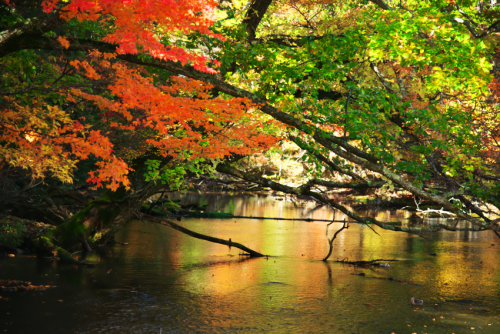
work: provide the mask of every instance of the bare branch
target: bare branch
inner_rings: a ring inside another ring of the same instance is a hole
[[[370,63],[370,67],[376,75],[379,80],[383,85],[389,93],[393,94],[395,93],[393,89],[380,72],[377,66],[376,66],[372,63]]]
[[[333,242],[336,238],[339,233],[343,231],[342,230],[349,228],[349,224],[347,223],[345,219],[344,218],[343,225],[339,230],[338,229],[332,238],[327,240],[329,241],[329,251],[327,255],[322,261],[327,261],[331,254],[333,249]],[[329,224],[326,229],[327,237],[328,239],[328,226],[331,224]]]

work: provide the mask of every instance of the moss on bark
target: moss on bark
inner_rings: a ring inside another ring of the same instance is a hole
[[[132,218],[133,212],[140,206],[142,202],[140,198],[132,198],[123,188],[115,192],[109,191],[104,194],[100,199],[89,202],[84,208],[53,230],[38,238],[36,242],[38,250],[42,253],[47,253],[59,256],[62,261],[75,263],[79,261],[74,260],[69,251],[73,251],[77,249],[81,249],[83,243],[93,246],[104,244],[108,241],[111,236]]]

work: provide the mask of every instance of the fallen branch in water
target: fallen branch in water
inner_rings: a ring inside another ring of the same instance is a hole
[[[417,228],[409,227],[401,227],[402,221],[383,222],[379,222],[373,219],[365,216],[364,220],[346,220],[346,223],[365,225],[370,228],[376,233],[370,225],[375,225],[385,230],[389,230],[410,233],[423,237],[420,233],[425,232],[436,232],[443,230],[458,232],[476,232],[489,231],[490,229],[478,227],[471,227],[459,228],[442,224],[434,224],[431,226],[426,228],[422,227]],[[238,216],[227,213],[217,212],[193,212],[184,216],[194,218],[221,219],[245,219],[268,220],[295,221],[339,223],[343,223],[345,220],[312,219],[314,218],[289,218],[269,217],[247,216]]]
[[[231,239],[227,240],[222,239],[209,236],[205,235],[192,231],[177,224],[168,220],[148,215],[143,214],[142,218],[146,220],[170,227],[195,238],[225,245],[237,248],[248,253],[249,257],[264,257],[264,255],[236,242],[232,242]]]
[[[190,212],[184,213],[184,217],[193,218],[221,219],[244,219],[267,220],[290,221],[320,222],[337,223],[349,223],[365,225],[372,224],[372,223],[361,222],[354,220],[335,220],[325,219],[303,218],[292,218],[270,217],[250,216],[246,216],[234,215],[229,213],[219,212],[212,212],[209,211],[205,212]],[[398,221],[393,222],[388,222],[384,224],[398,225],[402,223]]]
[[[460,220],[464,220],[472,223],[474,227],[468,228],[462,228],[450,227],[443,224],[437,224],[430,227],[410,227],[396,226],[394,222],[389,223],[376,220],[375,218],[359,215],[352,211],[348,208],[323,194],[311,190],[314,181],[312,180],[297,187],[293,187],[270,180],[257,175],[252,175],[226,164],[218,164],[216,168],[218,172],[230,175],[259,185],[265,187],[288,194],[299,196],[308,196],[312,197],[319,202],[327,204],[332,208],[338,210],[357,223],[369,225],[373,224],[385,230],[396,231],[415,234],[421,236],[423,232],[437,232],[443,229],[450,231],[468,231],[475,232],[491,230],[500,231],[500,226],[494,225],[489,222],[483,221],[456,209],[446,200],[440,196],[436,196],[416,188],[395,175],[391,176],[398,180],[397,183],[401,184],[415,192],[426,196],[425,198],[450,210],[455,212]],[[374,165],[369,165],[376,169],[380,168]],[[329,141],[326,145],[332,145]],[[487,223],[484,226],[483,222]]]
[[[377,260],[365,261],[349,261],[345,260],[335,261],[336,262],[348,264],[358,266],[386,266],[380,263],[381,262],[389,262],[400,261],[398,260],[393,260],[395,259],[390,260],[382,259],[375,259]]]
[[[349,224],[344,218],[343,223],[343,225],[334,235],[330,240],[328,237],[328,228],[334,221],[330,222],[332,223],[327,224],[326,230],[326,234],[329,244],[329,251],[327,255],[322,261],[327,261],[327,260],[330,256],[332,252],[333,246],[333,242],[336,238],[339,233],[343,230],[349,228]]]
[[[268,220],[293,221],[319,222],[344,222],[344,220],[334,220],[334,221],[326,219],[301,218],[292,218],[270,217],[248,216],[244,216],[234,215],[229,213],[219,212],[188,212],[183,216],[191,218],[197,218],[220,219],[245,219]],[[357,221],[351,221],[349,222],[357,223]]]

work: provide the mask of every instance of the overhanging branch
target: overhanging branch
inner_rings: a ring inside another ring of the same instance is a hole
[[[447,199],[429,192],[417,187],[386,167],[374,156],[349,144],[347,140],[333,136],[329,133],[319,128],[314,127],[313,137],[315,141],[337,155],[368,170],[381,174],[404,189],[423,199],[431,201],[456,214],[458,218],[466,220],[479,227],[483,226],[481,221],[467,214],[451,204]],[[190,66],[183,66],[179,63],[154,59],[148,59],[134,55],[117,55],[118,58],[132,63],[160,68],[197,80],[212,84],[214,88],[222,92],[235,97],[245,97],[260,105],[260,110],[282,123],[297,129],[312,128],[306,123],[293,115],[280,111],[255,94],[226,83],[220,80],[214,75],[196,70]],[[68,50],[77,51],[97,49],[102,52],[116,52],[116,46],[107,43],[88,40],[73,40]],[[46,40],[40,40],[23,48],[47,49],[53,49],[53,45]],[[357,220],[362,218],[355,215],[350,217]]]
[[[350,218],[360,223],[365,223],[369,228],[373,228],[369,224],[373,224],[383,229],[409,233],[420,235],[422,231],[439,231],[446,226],[437,226],[425,229],[421,228],[410,228],[395,226],[392,224],[384,223],[370,217],[359,216],[334,200],[330,199],[323,195],[310,190],[310,183],[299,187],[292,187],[278,183],[256,175],[251,175],[225,164],[218,164],[216,168],[217,171],[223,173],[265,186],[277,191],[295,195],[309,195],[318,201],[326,204],[340,211]]]

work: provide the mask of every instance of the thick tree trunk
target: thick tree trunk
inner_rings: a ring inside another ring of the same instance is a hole
[[[119,188],[116,192],[108,191],[99,199],[90,202],[80,211],[53,230],[38,238],[36,244],[38,251],[44,253],[51,253],[55,256],[59,256],[64,261],[75,262],[69,252],[78,249],[88,249],[88,247],[96,246],[105,244],[111,237],[129,221],[137,217],[137,214],[143,202],[149,195],[150,191],[144,190],[141,195],[133,195],[123,188]]]

